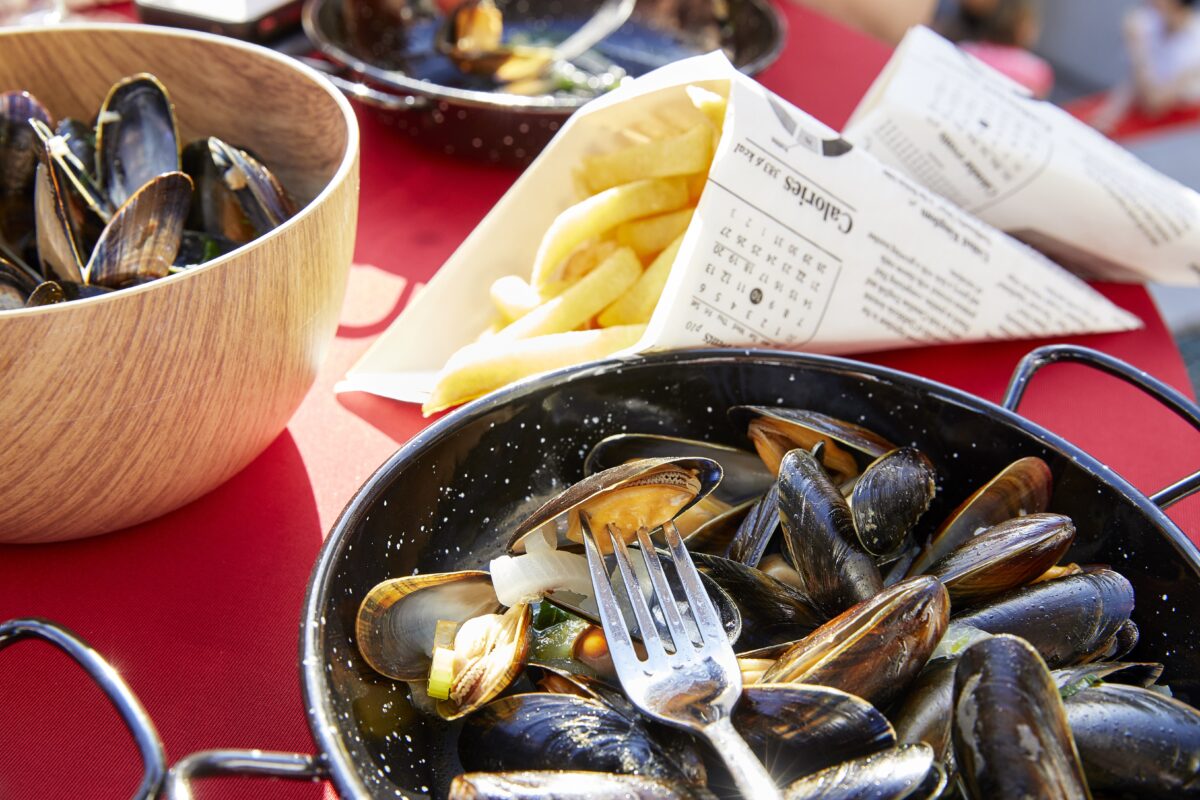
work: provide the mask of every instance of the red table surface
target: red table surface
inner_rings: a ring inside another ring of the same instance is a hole
[[[107,657],[129,683],[157,725],[171,763],[195,750],[226,747],[312,752],[298,678],[298,626],[307,579],[324,537],[348,498],[387,456],[427,424],[415,407],[365,395],[334,396],[331,387],[400,311],[418,283],[426,282],[517,176],[515,171],[444,158],[398,137],[368,113],[362,113],[362,191],[357,251],[340,328],[315,385],[285,432],[246,470],[202,499],[160,519],[108,536],[57,545],[0,547],[0,620],[34,614],[68,625]],[[141,774],[137,753],[106,701],[64,654],[31,641],[0,652],[0,798],[126,798]],[[1198,467],[1196,432],[1129,388],[1081,367],[1064,364],[1038,376],[1021,411],[1111,465],[1141,490],[1152,492]],[[760,77],[764,84],[837,129],[889,56],[884,46],[800,8],[788,5],[788,43],[780,59]],[[1016,363],[1038,340],[866,354],[861,358],[937,380],[997,402]],[[1184,366],[1147,293],[1140,286],[1100,286],[1102,292],[1146,322],[1141,331],[1073,339],[1121,358],[1191,394]],[[308,784],[223,778],[202,784],[198,797],[314,798],[333,791]],[[1169,514],[1194,538],[1200,535],[1200,498],[1173,507]]]

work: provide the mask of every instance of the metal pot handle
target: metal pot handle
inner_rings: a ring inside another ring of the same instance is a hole
[[[157,732],[146,711],[117,672],[94,650],[66,628],[42,619],[15,619],[0,624],[0,650],[20,640],[33,638],[46,641],[62,650],[78,663],[104,692],[121,716],[135,741],[143,761],[143,775],[141,783],[133,796],[134,800],[149,800],[157,795],[166,774],[165,753]]]
[[[260,776],[298,780],[319,781],[328,778],[328,771],[316,757],[310,755],[237,749],[200,751],[183,758],[171,768],[165,789],[165,800],[192,800],[191,782],[193,778],[224,775]]]
[[[1027,354],[1015,368],[1001,406],[1015,412],[1034,374],[1046,365],[1064,361],[1079,363],[1109,374],[1139,388],[1200,431],[1200,406],[1172,387],[1129,364],[1105,353],[1089,348],[1072,345],[1059,344],[1040,347]],[[1150,501],[1164,509],[1200,489],[1200,469],[1190,475],[1150,496]]]
[[[375,89],[360,81],[349,78],[335,65],[319,59],[299,56],[299,61],[321,73],[343,94],[372,108],[388,111],[422,110],[430,104],[428,98],[411,95],[392,94]]]

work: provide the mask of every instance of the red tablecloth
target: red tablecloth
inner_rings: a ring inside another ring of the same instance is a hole
[[[83,636],[119,669],[154,719],[171,762],[195,750],[227,746],[312,752],[298,681],[298,622],[307,579],[324,536],[351,494],[386,457],[427,423],[415,408],[364,395],[335,397],[332,385],[404,306],[417,284],[428,279],[515,178],[516,172],[452,160],[405,142],[362,113],[362,193],[357,252],[341,326],[319,379],[285,433],[254,463],[211,495],[159,520],[101,538],[49,546],[0,547],[0,620],[30,614],[58,620]],[[127,798],[139,780],[138,754],[108,704],[67,658],[41,643],[22,643],[0,653],[0,798]],[[1197,434],[1124,386],[1075,366],[1058,366],[1037,379],[1022,411],[1108,462],[1143,491],[1155,490],[1197,467]],[[789,42],[780,60],[760,77],[766,85],[836,128],[841,125],[888,55],[881,45],[796,7],[788,6]],[[868,360],[925,376],[997,401],[1017,360],[1040,341],[932,348],[863,356]],[[1123,358],[1191,394],[1179,355],[1143,288],[1104,285],[1106,295],[1146,321],[1145,330],[1076,340]],[[316,798],[324,791],[312,785],[221,780],[204,783],[199,797]],[[1170,513],[1194,537],[1200,534],[1200,500],[1193,498]]]

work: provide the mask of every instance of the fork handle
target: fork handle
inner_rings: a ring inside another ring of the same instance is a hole
[[[782,794],[769,773],[734,728],[730,718],[724,717],[702,728],[702,732],[724,762],[734,779],[740,794],[747,800],[781,800]]]

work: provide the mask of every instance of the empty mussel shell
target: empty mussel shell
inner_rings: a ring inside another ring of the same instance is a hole
[[[990,481],[967,498],[943,523],[910,567],[908,575],[923,574],[933,564],[964,543],[979,531],[1013,517],[1045,511],[1049,504],[1052,487],[1052,475],[1048,466],[1041,458],[1027,457],[1013,462]]]
[[[1062,696],[1066,699],[1101,682],[1138,686],[1147,688],[1155,684],[1162,674],[1164,667],[1162,663],[1098,661],[1054,670],[1051,674]]]
[[[181,168],[194,182],[194,195],[187,222],[188,229],[220,237],[236,243],[245,243],[256,237],[256,231],[243,209],[241,202],[223,179],[223,172],[214,161],[209,139],[205,138],[190,142],[181,151]]]
[[[135,193],[115,214],[102,233],[83,272],[84,282],[117,288],[135,279],[164,277],[169,274],[179,248],[192,190],[191,180],[180,171],[158,175]]]
[[[909,687],[895,709],[889,712],[889,718],[894,726],[898,742],[905,744],[925,743],[931,747],[935,758],[940,762],[945,762],[951,755],[951,721],[954,691],[954,676],[957,660],[952,658],[939,658],[929,662]]]
[[[838,485],[857,475],[874,460],[896,448],[893,444],[873,432],[862,427],[815,411],[761,406],[734,406],[728,412],[735,425],[744,426],[759,455],[770,472],[777,473],[784,454],[793,449],[811,450],[819,443],[823,443],[822,462]]]
[[[966,791],[973,800],[1000,798],[1040,798],[1068,800],[1091,797],[1059,693],[1044,662],[1033,647],[1018,637],[1000,634],[971,646],[959,659],[955,675],[953,733],[955,755]]]
[[[37,281],[29,275],[26,271],[0,255],[0,310],[7,310],[24,307],[27,299],[37,286]]]
[[[283,224],[296,213],[295,205],[279,181],[261,162],[245,151],[232,146],[215,137],[209,137],[208,142],[212,161],[220,172],[224,184],[236,197],[245,216],[257,235],[262,235]]]
[[[826,623],[783,653],[772,668],[763,675],[762,683],[815,683],[850,691],[883,708],[901,695],[926,663],[947,628],[950,602],[944,587],[933,577],[919,577],[902,582],[855,606]]]
[[[39,101],[26,91],[0,92],[0,241],[6,242],[14,251],[20,252],[34,230],[34,210],[31,200],[35,169],[37,164],[37,138],[29,123],[32,118],[48,126],[51,120],[49,113]]]
[[[145,185],[159,176],[180,170],[178,133],[174,110],[164,87],[154,76],[143,73],[122,79],[112,86],[97,116],[96,135],[96,174],[100,187],[114,206],[122,206]]]

